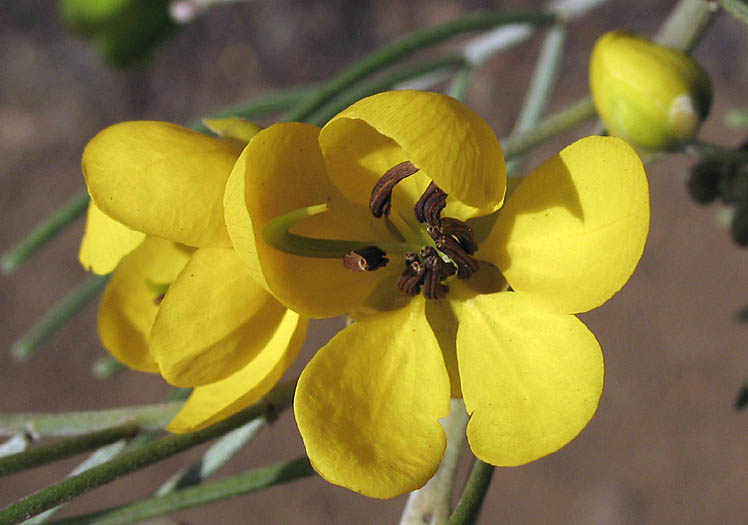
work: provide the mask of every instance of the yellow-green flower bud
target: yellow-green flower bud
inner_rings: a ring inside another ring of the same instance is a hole
[[[638,147],[649,150],[670,150],[695,135],[709,111],[712,95],[709,77],[695,61],[680,51],[661,46],[630,33],[614,31],[600,37],[594,47],[590,62],[590,88],[595,107],[610,134],[622,137]]]

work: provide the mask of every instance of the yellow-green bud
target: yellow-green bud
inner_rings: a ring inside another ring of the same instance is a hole
[[[75,34],[90,40],[108,62],[117,67],[124,67],[145,57],[175,29],[176,25],[169,16],[169,0],[60,0],[59,8],[62,19]]]
[[[594,47],[590,62],[590,89],[595,106],[609,133],[623,138],[640,148],[654,151],[671,149],[694,136],[708,113],[711,104],[712,94],[709,78],[700,66],[687,55],[679,51],[659,45],[630,33],[614,31],[600,37]]]

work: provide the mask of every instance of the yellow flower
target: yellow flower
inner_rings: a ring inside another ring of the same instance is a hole
[[[614,31],[605,34],[596,41],[590,61],[590,88],[595,108],[611,134],[622,137],[636,146],[653,151],[672,149],[695,135],[709,111],[712,96],[709,78],[700,66],[689,56],[677,50],[661,46],[630,33]]]
[[[212,138],[172,124],[157,122],[127,122],[108,127],[91,140],[84,150],[82,165],[91,200],[79,258],[84,267],[102,275],[114,271],[98,310],[98,329],[103,344],[118,360],[137,370],[160,373],[172,385],[196,388],[168,429],[176,432],[194,431],[231,415],[257,400],[274,385],[296,356],[304,337],[307,320],[282,306],[252,278],[234,252],[224,224],[222,201],[226,180],[248,137],[238,141],[244,128],[224,139]]]
[[[450,397],[462,396],[472,417],[466,430],[472,451],[481,459],[495,465],[520,465],[555,451],[579,434],[595,412],[603,384],[603,357],[594,335],[572,314],[596,308],[618,291],[631,275],[643,251],[649,223],[648,183],[639,157],[622,139],[594,136],[576,142],[540,166],[519,185],[498,214],[491,213],[503,203],[506,181],[502,150],[487,124],[462,104],[441,94],[404,91],[379,94],[357,102],[331,120],[323,129],[300,123],[279,123],[258,133],[240,156],[229,179],[225,197],[227,228],[238,254],[261,283],[291,309],[316,318],[351,312],[358,318],[320,350],[302,372],[295,397],[295,416],[311,462],[323,478],[372,497],[387,498],[421,487],[436,470],[445,448],[445,436],[438,420],[448,414]]]

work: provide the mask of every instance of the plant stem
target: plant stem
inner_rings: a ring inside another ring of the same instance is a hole
[[[476,13],[436,26],[418,31],[391,43],[385,45],[356,64],[338,74],[323,87],[304,99],[294,108],[283,117],[287,121],[303,121],[325,103],[357,81],[375,72],[416,51],[448,39],[459,34],[486,29],[508,24],[526,23],[539,25],[553,23],[556,19],[556,15],[548,12],[503,12]]]
[[[124,454],[75,476],[43,489],[0,510],[0,523],[17,523],[125,475],[177,454],[228,432],[266,414],[279,411],[289,406],[293,397],[293,384],[281,383],[265,399],[230,417],[202,430],[188,434],[167,436],[128,453]]]
[[[291,481],[315,474],[306,456],[289,461],[249,471],[245,473],[197,486],[177,491],[167,495],[146,499],[128,505],[53,522],[58,525],[68,525],[84,523],[91,525],[122,524],[135,522],[176,511],[210,503],[245,494],[278,484]]]
[[[748,4],[742,0],[718,0],[719,5],[734,17],[736,18],[745,24],[748,24]]]
[[[396,68],[379,78],[343,92],[340,96],[335,97],[330,103],[326,104],[317,110],[307,118],[306,122],[321,126],[339,112],[360,99],[373,94],[389,89],[398,84],[436,71],[463,66],[467,62],[463,56],[447,56],[425,61]]]
[[[549,31],[545,39],[535,66],[534,72],[521,109],[511,134],[516,134],[528,131],[538,124],[545,113],[558,77],[559,70],[565,47],[566,29],[563,25],[555,25]],[[520,155],[507,162],[507,172],[511,175],[519,169],[523,160]]]
[[[108,275],[102,276],[87,276],[83,282],[70,291],[39,319],[30,328],[23,336],[13,343],[11,350],[13,356],[19,360],[25,360],[32,356],[37,348],[70,319],[85,307],[94,297],[98,296],[105,287],[109,279]]]
[[[562,25],[555,25],[549,29],[536,62],[532,78],[529,85],[522,108],[517,118],[513,131],[515,134],[527,131],[536,125],[541,119],[546,110],[558,77],[561,62],[565,48],[567,29]]]
[[[88,193],[84,189],[72,197],[49,217],[40,223],[23,239],[17,245],[5,252],[0,260],[0,273],[7,274],[14,272],[29,258],[48,242],[69,225],[86,210],[89,200]]]
[[[137,424],[131,422],[126,424],[48,444],[39,446],[26,451],[0,458],[0,476],[3,476],[63,459],[113,443],[121,439],[133,437],[140,429]]]
[[[215,472],[224,465],[259,433],[267,425],[267,417],[260,417],[228,433],[210,447],[200,459],[188,467],[178,472],[156,490],[155,496],[163,496],[190,486],[199,484],[206,478]]]
[[[506,159],[511,159],[528,152],[540,144],[568,130],[581,124],[595,116],[594,105],[589,97],[584,97],[555,114],[547,118],[540,124],[524,133],[516,134],[500,140]]]
[[[466,62],[455,74],[450,83],[446,92],[450,96],[462,102],[466,101],[465,100],[472,80],[473,66]]]
[[[469,418],[462,399],[452,399],[450,415],[442,421],[447,437],[447,446],[441,463],[434,477],[422,488],[415,491],[410,494],[399,525],[442,525],[447,523],[451,506],[451,498],[457,472],[457,467],[466,443],[465,429]]]
[[[27,413],[4,415],[0,415],[0,435],[10,435],[28,433],[35,437],[48,437],[73,436],[101,430],[126,423],[136,423],[140,430],[148,430],[161,429],[175,416],[182,406],[184,402],[171,402],[145,406],[129,407],[96,411],[88,411],[61,413]]]
[[[68,477],[77,475],[82,472],[107,461],[118,455],[127,445],[127,440],[121,440],[97,450],[84,461],[72,470]],[[39,514],[28,520],[24,521],[22,525],[40,525],[47,522],[60,510],[65,506],[59,505]],[[140,437],[146,434],[142,434],[131,441],[136,441]]]
[[[675,48],[690,53],[702,37],[718,10],[717,2],[709,0],[680,0],[680,2],[675,6],[661,26],[654,40],[659,44]]]
[[[495,467],[476,458],[464,490],[454,511],[448,522],[449,525],[469,525],[475,523],[479,514],[494,471]]]

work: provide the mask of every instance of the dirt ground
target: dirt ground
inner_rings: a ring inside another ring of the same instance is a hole
[[[736,312],[748,302],[748,250],[738,249],[717,221],[718,206],[700,207],[689,201],[684,182],[692,160],[681,154],[648,166],[652,195],[652,228],[644,257],[629,284],[606,305],[582,317],[604,346],[607,385],[596,417],[576,441],[551,456],[522,467],[496,470],[480,523],[636,524],[649,523],[735,524],[748,522],[748,413],[733,410],[734,395],[748,374],[748,325],[736,323]],[[99,129],[120,120],[151,119],[185,122],[232,103],[276,89],[325,79],[380,45],[416,28],[429,26],[481,7],[539,7],[540,2],[452,2],[254,1],[216,8],[181,30],[147,64],[122,72],[105,67],[87,44],[72,37],[58,22],[54,1],[9,0],[0,7],[0,248],[8,247],[83,186],[79,165],[82,147]],[[0,340],[0,412],[98,409],[157,402],[168,390],[160,378],[126,370],[105,381],[91,377],[90,366],[103,352],[97,340],[93,304],[56,334],[32,360],[17,364],[5,350],[44,311],[85,276],[75,259],[83,225],[79,221],[12,276],[0,277]],[[396,523],[406,498],[383,501],[368,499],[313,477],[203,508],[181,512],[158,523]],[[725,15],[718,17],[695,53],[712,77],[716,102],[702,134],[706,139],[730,146],[746,138],[722,124],[726,110],[746,105],[748,34],[745,26]],[[553,110],[586,93],[586,61],[595,38],[609,29],[624,28],[651,35],[675,1],[612,2],[573,24]],[[486,62],[477,72],[467,101],[502,137],[509,132],[542,39],[536,38]],[[200,448],[83,496],[60,515],[71,515],[121,503],[149,493],[180,466],[199,455]],[[229,474],[304,454],[291,414],[287,413],[220,473]],[[0,479],[0,506],[62,478],[81,458]],[[554,140],[529,159],[528,169],[591,128]],[[341,322],[316,322],[306,358]]]

